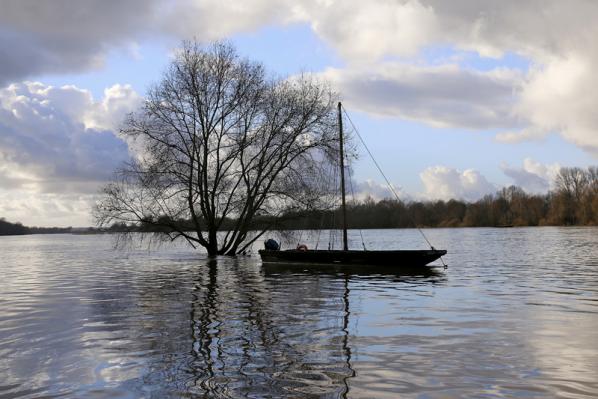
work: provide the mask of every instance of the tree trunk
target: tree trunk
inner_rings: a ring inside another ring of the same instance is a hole
[[[208,233],[208,245],[206,248],[209,256],[215,256],[220,254],[218,249],[217,232],[215,229],[210,229]]]

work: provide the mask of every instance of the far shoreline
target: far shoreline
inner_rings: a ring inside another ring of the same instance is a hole
[[[536,228],[598,228],[598,225],[520,225],[518,226],[429,226],[407,227],[349,227],[348,230],[395,230],[434,229],[509,229]],[[160,233],[160,231],[120,231],[102,230],[92,227],[87,228],[78,228],[74,231],[39,232],[16,234],[0,234],[0,237],[11,237],[41,235],[111,235],[135,233],[142,234],[151,234]],[[272,230],[273,233],[279,231],[306,231],[329,230],[337,230],[339,229],[293,228],[286,229]],[[44,227],[43,229],[67,230],[70,228]],[[221,230],[222,233],[228,230]]]

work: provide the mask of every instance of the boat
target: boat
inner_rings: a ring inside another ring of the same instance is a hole
[[[300,246],[296,249],[280,250],[279,248],[266,245],[266,249],[258,250],[263,264],[301,265],[305,267],[323,265],[370,266],[396,268],[403,270],[425,267],[436,260],[441,259],[443,266],[442,256],[448,252],[443,249],[435,249],[429,242],[423,233],[419,230],[430,246],[428,250],[348,250],[345,180],[343,124],[342,117],[342,105],[339,101],[338,108],[340,171],[342,226],[342,236],[343,250],[330,249],[326,250],[314,249],[308,249],[304,246]],[[389,183],[390,190],[398,197]]]
[[[287,264],[300,263],[320,265],[336,264],[345,265],[398,266],[407,268],[412,267],[424,266],[438,259],[448,252],[445,250],[438,250],[434,249],[426,250],[308,250],[299,250],[295,249],[285,250],[269,250],[265,249],[259,251],[263,263],[280,263]]]

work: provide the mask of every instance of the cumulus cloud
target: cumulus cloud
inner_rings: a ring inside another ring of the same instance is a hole
[[[4,191],[0,189],[0,217],[4,216],[11,222],[20,222],[28,226],[61,226],[66,227],[66,224],[78,227],[88,226],[92,224],[90,213],[90,209],[96,200],[96,196],[89,194],[81,194],[35,193],[20,190]]]
[[[598,49],[589,49],[589,52],[577,52],[561,57],[555,57],[542,66],[532,70],[522,90],[520,100],[515,109],[518,114],[527,117],[532,127],[534,136],[543,136],[552,132],[558,132],[566,139],[578,146],[598,156],[598,114],[596,110],[598,103],[598,95],[595,89],[598,85],[598,77],[595,72],[598,65]],[[506,138],[519,139],[529,137],[529,128],[518,135],[514,135]]]
[[[387,184],[378,182],[371,179],[369,179],[362,181],[352,181],[352,187],[354,191],[354,199],[362,201],[368,198],[378,201],[384,199],[395,199],[395,196]],[[411,196],[403,191],[402,187],[393,184],[393,188],[401,200],[406,201],[410,200]]]
[[[441,199],[439,200],[460,199],[470,201],[474,201],[479,199],[485,195],[494,193],[498,189],[494,185],[487,181],[487,179],[477,171],[472,169],[468,169],[462,172],[456,169],[444,166],[435,166],[425,169],[420,175],[421,180],[424,185],[425,191],[423,197],[432,200]]]
[[[135,49],[138,41],[159,38],[189,39],[194,37],[201,41],[208,41],[225,38],[234,33],[256,29],[267,24],[284,24],[296,21],[293,1],[276,2],[263,0],[229,1],[199,0],[124,0],[114,1],[92,0],[54,0],[50,2],[33,0],[3,0],[0,16],[0,56],[3,61],[0,65],[0,87],[8,83],[22,80],[42,74],[55,73],[71,73],[101,68],[108,52],[115,48]]]
[[[90,92],[71,86],[58,88],[32,82],[11,85],[0,90],[0,214],[30,224],[64,224],[64,220],[88,225],[90,204],[100,185],[112,177],[113,170],[129,158],[128,147],[114,132],[120,118],[138,104],[139,98],[129,87],[116,85],[106,90],[102,99],[95,101]]]
[[[595,39],[598,35],[598,2],[546,0],[488,2],[465,0],[447,2],[443,0],[395,1],[380,0],[371,2],[345,2],[340,6],[333,2],[324,2],[318,9],[305,6],[305,14],[316,32],[342,54],[350,62],[347,70],[335,72],[343,92],[363,110],[410,118],[441,126],[503,128],[508,131],[498,136],[500,140],[512,142],[539,138],[556,131],[565,139],[598,156],[598,115],[595,111],[598,100],[598,78],[594,71],[598,68],[598,47]],[[409,57],[427,46],[448,45],[456,50],[475,51],[482,57],[499,58],[507,52],[519,54],[530,61],[532,68],[525,76],[498,79],[494,76],[470,71],[453,71],[454,83],[445,69],[420,64],[410,67],[380,66],[380,60],[390,56]],[[411,71],[412,85],[405,84],[405,68]],[[442,86],[452,88],[447,99]],[[406,96],[413,97],[413,105],[404,102]],[[364,64],[364,60],[379,60]],[[478,98],[471,98],[473,92]]]
[[[526,158],[523,162],[523,168],[510,167],[507,163],[500,166],[504,173],[513,180],[513,184],[520,187],[526,192],[536,194],[542,194],[552,189],[555,178],[561,167],[558,163],[547,165],[545,165],[530,158]]]
[[[598,35],[598,3],[583,1],[562,2],[557,0],[507,1],[495,2],[463,0],[447,2],[442,0],[396,1],[379,0],[371,2],[343,2],[342,7],[330,1],[317,9],[306,7],[306,16],[318,34],[347,58],[349,65],[344,71],[333,71],[332,76],[340,83],[339,88],[363,110],[419,120],[438,126],[504,128],[506,132],[498,136],[499,140],[510,142],[540,138],[551,132],[560,133],[565,139],[598,156],[598,115],[595,111],[598,100],[598,93],[593,88],[597,86],[598,50],[595,39]],[[450,47],[458,51],[476,51],[481,57],[498,58],[508,52],[517,54],[529,60],[533,67],[525,76],[502,78],[479,72],[450,70],[450,66],[435,68],[425,64],[379,66],[384,57],[413,57],[420,50],[437,45]],[[404,103],[407,96],[413,97],[413,103]],[[443,87],[451,87],[447,97]],[[379,60],[364,64],[364,60]]]
[[[499,2],[468,0],[447,1],[443,0],[376,0],[365,2],[354,0],[339,2],[320,0],[303,2],[294,8],[295,14],[310,22],[316,32],[349,59],[380,58],[390,55],[405,56],[416,54],[421,48],[431,45],[448,45],[461,49],[474,51],[485,57],[500,58],[506,51],[515,52],[541,61],[554,55],[566,53],[573,46],[582,48],[592,44],[597,29],[594,22],[598,12],[598,3],[581,0],[563,2],[559,0],[531,0],[524,2],[509,0]]]
[[[347,59],[351,62],[362,62],[366,60],[374,60],[389,55],[411,56],[417,54],[418,50],[438,37],[438,16],[433,7],[419,1],[395,1],[385,0],[364,2],[355,0],[338,2],[332,1],[317,1],[305,2],[295,9],[297,19],[301,18],[309,22],[316,33],[335,48]]]
[[[155,25],[156,9],[161,2],[149,0],[104,1],[90,0],[73,1],[65,0],[46,1],[28,0],[3,0],[0,16],[0,56],[3,61],[0,65],[0,85],[39,74],[73,72],[96,68],[102,66],[104,54],[114,46],[125,46],[142,37]]]
[[[130,85],[116,84],[104,90],[104,97],[96,103],[90,93],[86,91],[86,108],[82,115],[83,121],[87,128],[110,130],[118,130],[126,115],[136,110],[142,102],[142,98],[134,90]]]
[[[126,46],[145,38],[168,35],[177,38],[220,39],[239,32],[254,30],[267,25],[306,24],[347,61],[344,70],[327,71],[352,102],[365,111],[415,119],[438,126],[501,128],[505,131],[498,139],[511,142],[543,136],[550,132],[558,132],[566,139],[592,153],[598,154],[598,118],[594,109],[598,102],[596,70],[598,66],[597,26],[598,3],[591,1],[531,0],[523,2],[514,0],[496,2],[467,0],[387,0],[357,1],[310,0],[298,1],[247,0],[242,2],[206,0],[129,0],[110,2],[96,0],[39,2],[34,0],[5,0],[0,17],[0,85],[40,73],[79,71],[100,66],[107,51],[113,47]],[[448,48],[454,52],[473,51],[481,56],[499,59],[504,53],[514,53],[528,60],[533,68],[521,77],[511,71],[476,72],[451,65],[434,66],[420,56],[423,49],[436,46]]]
[[[535,0],[523,2],[513,0],[497,2],[462,0],[447,2],[443,0],[401,0],[347,1],[311,0],[300,2],[252,0],[242,6],[203,0],[194,2],[193,13],[186,13],[190,20],[197,14],[205,17],[206,23],[192,27],[185,23],[187,33],[224,37],[230,33],[269,24],[308,23],[317,35],[343,56],[348,64],[342,69],[327,70],[326,76],[335,81],[342,94],[359,109],[369,112],[418,120],[437,126],[455,126],[475,129],[486,128],[504,129],[497,139],[509,142],[540,138],[555,131],[574,144],[594,154],[598,154],[598,115],[594,110],[598,101],[598,95],[592,88],[597,86],[598,48],[595,39],[598,35],[598,3],[585,1]],[[530,62],[532,69],[525,74],[503,69],[487,72],[480,72],[452,65],[435,66],[421,60],[421,50],[435,46],[444,46],[457,51],[473,51],[483,57],[500,59],[505,53],[516,53]],[[204,31],[211,20],[219,23],[209,33]],[[386,62],[394,57],[400,57],[400,62]],[[176,7],[173,16],[181,12]]]
[[[111,178],[115,169],[130,157],[128,147],[115,132],[125,114],[131,111],[139,104],[140,98],[129,86],[115,85],[105,90],[103,98],[95,100],[89,91],[72,86],[54,87],[32,82],[25,82],[0,89],[0,215],[32,225],[62,225],[66,222],[78,225],[90,225],[89,212],[100,185]]]
[[[2,44],[7,50],[11,45],[10,60],[21,65],[25,59],[44,57],[46,62],[31,63],[31,68],[70,69],[87,68],[96,64],[108,47],[120,45],[151,35],[168,33],[184,37],[196,37],[201,40],[220,39],[242,31],[254,30],[265,25],[281,25],[293,23],[308,23],[318,35],[352,63],[378,59],[387,56],[412,56],[428,45],[447,45],[477,52],[482,55],[496,57],[508,50],[538,58],[560,53],[574,45],[590,45],[598,6],[594,3],[578,0],[565,3],[559,0],[503,1],[499,3],[464,0],[448,2],[441,0],[389,0],[357,1],[305,0],[300,2],[288,0],[247,0],[242,2],[214,0],[125,0],[113,3],[95,0],[39,2],[35,0],[5,0],[0,18]],[[543,18],[537,17],[540,9]],[[13,74],[20,74],[15,67]]]
[[[304,20],[305,15],[303,11],[304,4],[289,0],[272,1],[268,0],[246,0],[242,1],[226,0],[222,1],[208,0],[183,0],[175,1],[161,0],[158,8],[160,15],[157,26],[162,30],[183,37],[195,37],[199,39],[208,41],[221,39],[235,33],[255,30],[266,25],[283,25]],[[305,4],[314,4],[309,1]]]
[[[398,117],[426,122],[431,125],[442,127],[461,127],[475,129],[505,128],[519,125],[521,123],[512,110],[516,101],[515,89],[523,83],[520,72],[498,69],[487,72],[466,70],[456,65],[430,66],[425,67],[394,62],[387,62],[374,67],[360,67],[353,69],[329,69],[322,74],[324,78],[332,82],[350,108],[362,110],[372,114]]]

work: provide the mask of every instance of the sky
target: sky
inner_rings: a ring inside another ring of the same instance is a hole
[[[456,198],[471,201],[515,183],[530,193],[546,193],[560,167],[598,165],[598,41],[598,2],[591,0],[451,0],[305,0],[217,0],[78,0],[0,0],[0,217],[36,226],[92,226],[91,209],[102,186],[112,179],[114,170],[131,156],[131,151],[117,133],[125,115],[139,108],[147,89],[158,82],[181,40],[230,41],[242,56],[263,63],[271,74],[284,78],[301,72],[315,74],[331,83],[380,166],[404,199],[428,200]],[[381,198],[389,195],[383,180],[364,150],[353,164],[353,179],[359,195]]]

